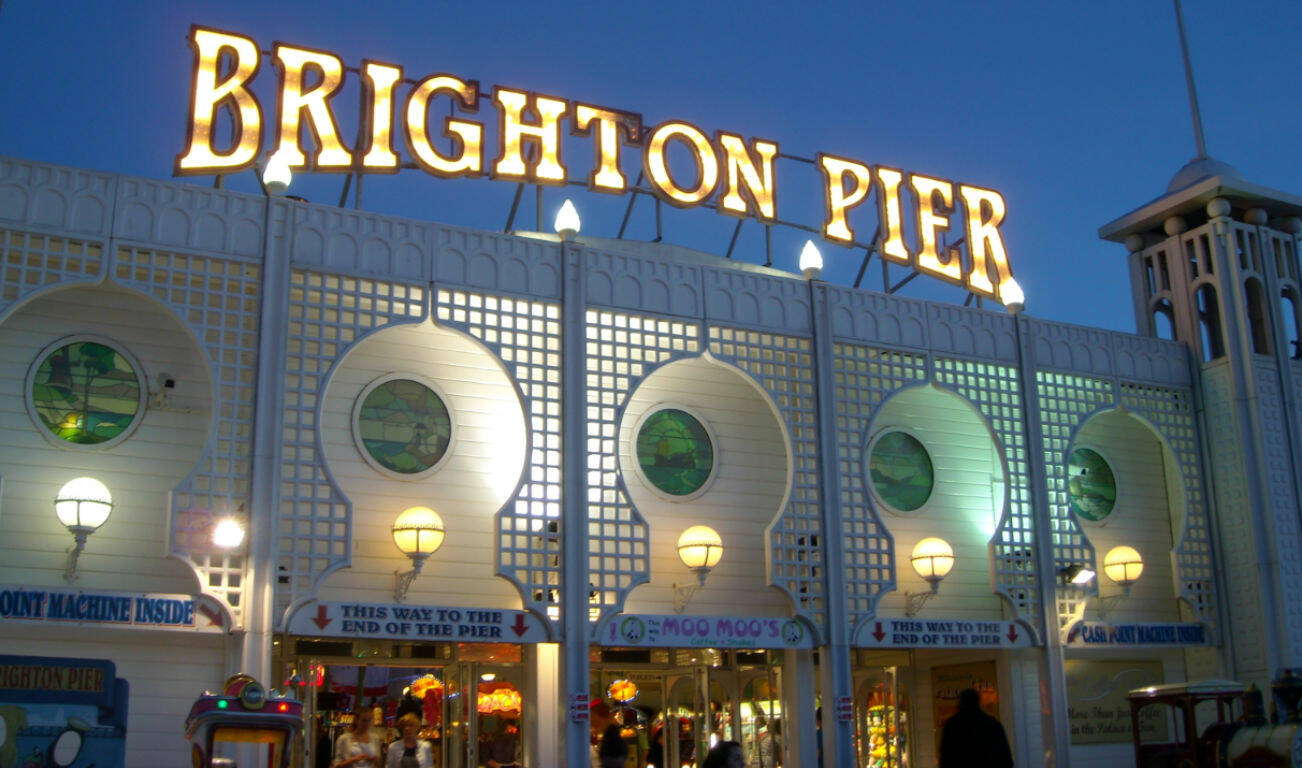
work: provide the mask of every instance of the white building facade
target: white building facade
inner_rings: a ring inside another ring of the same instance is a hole
[[[754,754],[781,719],[784,765],[906,766],[934,763],[939,725],[959,688],[976,686],[1007,727],[1018,764],[1100,765],[1133,760],[1128,724],[1116,708],[1124,687],[1222,676],[1263,685],[1302,651],[1302,612],[1290,587],[1302,562],[1298,331],[1298,200],[1211,169],[1101,232],[1127,244],[1140,336],[860,290],[658,244],[470,230],[300,202],[0,158],[0,408],[7,434],[0,448],[0,652],[111,659],[131,685],[128,765],[162,765],[187,760],[181,725],[190,700],[238,670],[301,691],[313,713],[302,764],[313,765],[348,705],[391,707],[418,678],[442,692],[422,714],[443,766],[478,765],[481,736],[514,727],[525,766],[584,765],[595,728],[618,719],[643,759],[657,730],[669,759],[692,765],[714,739],[736,739]],[[192,611],[174,622],[84,607],[66,615],[22,609],[23,595],[174,596]],[[53,508],[59,490],[76,477],[95,477],[112,493],[112,512],[70,562],[71,535]],[[413,564],[393,541],[397,516],[415,506],[436,511],[443,541],[403,591],[395,588]],[[723,554],[701,579],[680,558],[679,536],[698,524],[716,531]],[[933,591],[918,543],[939,538],[952,552]],[[1127,546],[1143,563],[1135,579],[1105,567],[1105,557]],[[248,531],[238,546],[218,547],[212,529],[228,517]],[[632,681],[641,695],[624,704],[613,682]],[[511,700],[497,710],[481,703],[496,693]]]

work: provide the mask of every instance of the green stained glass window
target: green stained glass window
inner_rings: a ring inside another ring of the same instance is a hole
[[[396,378],[385,381],[372,389],[365,397],[358,411],[358,436],[370,458],[386,469],[403,474],[419,474],[434,467],[445,455],[451,439],[451,419],[443,400],[430,387],[410,379]]]
[[[907,512],[916,510],[923,506],[930,496],[934,486],[934,468],[928,453],[920,441],[905,432],[893,431],[881,436],[873,445],[869,460],[869,471],[874,489],[881,500],[896,511]]]
[[[1094,451],[1082,448],[1070,453],[1068,466],[1069,478],[1068,488],[1071,510],[1084,519],[1096,522],[1104,520],[1114,509],[1116,498],[1116,484],[1112,470],[1103,457]]]
[[[44,425],[60,439],[76,444],[97,444],[109,441],[123,434],[130,426],[139,412],[141,390],[139,376],[127,358],[107,345],[88,341],[78,341],[59,347],[42,359],[33,378],[31,394],[33,409]]]
[[[702,489],[710,476],[714,465],[714,453],[710,439],[703,425],[692,415],[677,409],[661,409],[644,420],[637,434],[636,453],[641,470],[650,483],[663,492],[677,496],[690,495]]]

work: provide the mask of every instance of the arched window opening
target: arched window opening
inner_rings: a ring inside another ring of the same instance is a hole
[[[1219,304],[1215,289],[1211,284],[1203,284],[1197,291],[1196,295],[1199,321],[1201,330],[1202,354],[1204,362],[1213,360],[1224,356],[1224,346],[1219,309]]]
[[[1253,349],[1253,353],[1267,355],[1271,354],[1271,338],[1272,334],[1265,291],[1260,281],[1252,277],[1244,282],[1249,326]]]
[[[1284,352],[1294,359],[1302,359],[1302,328],[1299,324],[1300,315],[1299,310],[1299,298],[1296,290],[1291,287],[1285,287],[1281,293],[1280,304],[1281,318],[1286,340],[1287,346]]]
[[[1173,308],[1169,299],[1161,299],[1153,308],[1153,332],[1156,338],[1171,340],[1176,340]]]

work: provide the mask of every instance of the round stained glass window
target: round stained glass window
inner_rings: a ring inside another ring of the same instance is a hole
[[[33,375],[30,392],[32,409],[43,425],[59,439],[75,444],[91,445],[104,443],[124,435],[140,413],[142,389],[138,373],[128,358],[107,345],[91,341],[76,341],[55,348],[42,358]]]
[[[367,457],[381,468],[404,475],[416,475],[432,469],[444,458],[449,446],[452,432],[449,412],[440,396],[426,384],[407,378],[393,378],[381,382],[364,393],[356,416],[357,436]]]
[[[928,453],[922,443],[911,435],[901,431],[891,431],[880,436],[873,444],[869,459],[869,472],[874,489],[879,499],[895,511],[910,512],[921,508],[929,498],[934,487],[934,468]]]
[[[636,454],[642,473],[655,488],[674,496],[688,496],[702,490],[714,469],[714,451],[709,435],[700,421],[683,410],[667,408],[655,412],[643,421],[638,431],[636,441]]]
[[[1070,453],[1068,468],[1069,478],[1068,487],[1071,510],[1084,519],[1095,522],[1103,521],[1114,509],[1117,494],[1115,478],[1110,467],[1104,458],[1093,450],[1081,448]]]

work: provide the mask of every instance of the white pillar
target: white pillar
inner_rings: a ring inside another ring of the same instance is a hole
[[[285,352],[288,321],[288,291],[290,260],[286,243],[294,203],[267,196],[265,210],[259,340],[251,470],[250,505],[248,517],[244,618],[245,633],[240,661],[241,671],[252,675],[266,686],[273,687],[271,672],[272,639],[276,627],[275,604],[277,573],[280,494],[279,490],[284,396]]]
[[[786,752],[784,765],[817,767],[818,740],[819,735],[815,721],[815,709],[812,705],[816,698],[813,650],[784,649],[780,692],[782,700],[783,718],[782,731]]]
[[[585,357],[585,286],[582,256],[578,249],[561,241],[561,255],[563,276],[562,323],[563,332],[562,457],[563,498],[561,527],[563,560],[561,612],[563,641],[562,652],[562,726],[566,766],[585,766],[590,762],[587,700],[589,693],[589,634],[588,604],[589,580],[586,499],[586,422],[584,365]],[[582,707],[581,718],[576,717],[575,705]]]

